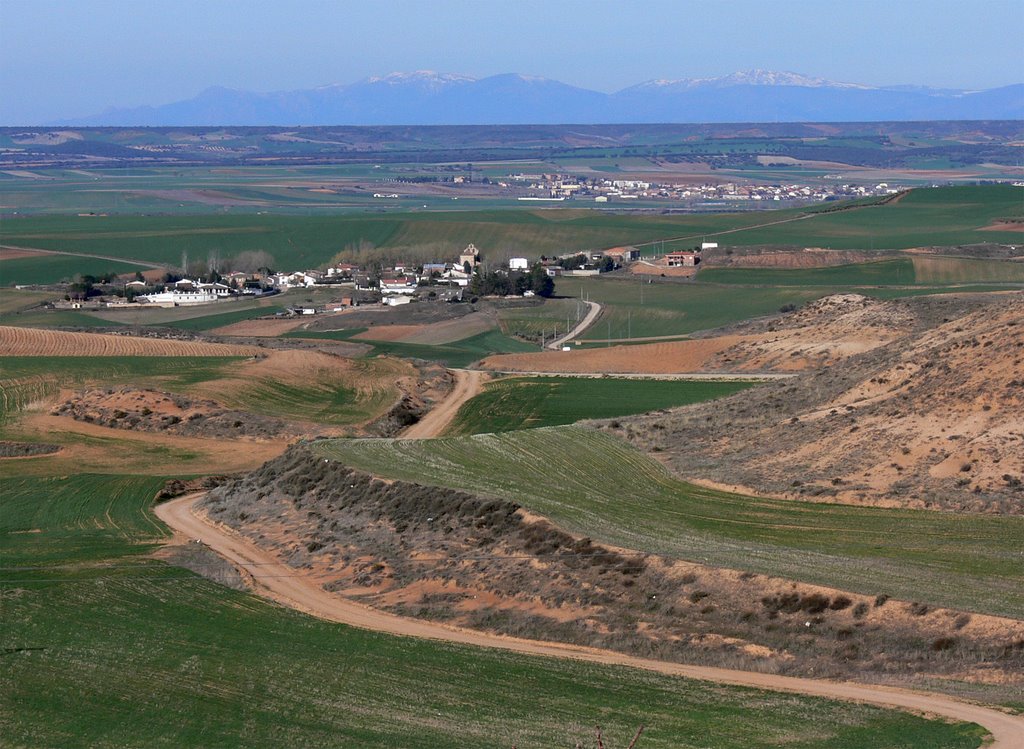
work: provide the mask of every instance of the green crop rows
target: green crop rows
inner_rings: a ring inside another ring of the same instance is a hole
[[[755,498],[697,487],[673,478],[664,467],[619,440],[592,429],[577,427],[549,428],[423,441],[383,440],[334,440],[316,443],[315,449],[325,456],[386,477],[435,484],[509,498],[571,530],[616,545],[716,565],[770,574],[871,594],[883,594],[975,611],[1017,617],[1024,613],[1024,561],[1020,557],[1020,539],[1024,537],[1024,517],[952,516],[936,512],[869,508]]]
[[[914,745],[958,749],[978,746],[983,733],[978,726],[947,723],[867,706],[715,685],[569,661],[561,662],[375,634],[319,621],[211,583],[185,571],[139,556],[167,534],[148,511],[160,479],[86,475],[63,479],[16,479],[8,483],[0,526],[0,643],[5,664],[0,673],[0,723],[5,745],[14,747],[347,746],[374,747],[547,747],[592,740],[592,725],[603,725],[607,741],[622,745],[642,722],[645,747],[810,747],[825,744],[862,749]]]
[[[727,395],[749,387],[750,383],[694,381],[667,381],[609,378],[538,377],[534,378],[510,378],[487,384],[485,390],[462,406],[449,430],[450,435],[472,434],[568,424],[584,419],[609,418],[684,405]]]

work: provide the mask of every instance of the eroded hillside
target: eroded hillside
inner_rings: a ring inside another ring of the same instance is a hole
[[[1024,512],[1024,295],[1014,294],[986,301],[968,298],[943,298],[881,302],[859,298],[828,298],[777,323],[763,323],[766,337],[804,326],[820,331],[861,329],[866,337],[889,335],[887,343],[786,382],[773,383],[719,401],[602,425],[642,448],[657,453],[674,470],[687,478],[707,480],[777,495],[890,505],[1014,513]],[[752,356],[748,348],[720,352],[722,358]]]

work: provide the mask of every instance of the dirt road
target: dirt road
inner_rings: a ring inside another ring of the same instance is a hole
[[[578,336],[594,323],[601,311],[602,307],[597,302],[585,301],[584,303],[589,306],[589,310],[582,320],[567,334],[547,344],[547,348],[557,350],[561,348],[563,344]]]
[[[279,603],[327,620],[390,634],[438,640],[480,647],[496,648],[528,655],[574,659],[610,665],[638,668],[669,675],[837,699],[855,701],[925,713],[980,724],[995,738],[988,748],[1013,749],[1024,746],[1024,718],[963,702],[945,696],[864,685],[772,675],[651,660],[597,649],[522,639],[448,627],[438,623],[404,618],[376,610],[325,591],[316,579],[282,563],[275,557],[229,529],[215,524],[193,511],[202,494],[187,496],[156,506],[155,514],[177,532],[201,541],[251,575],[258,593]]]
[[[456,382],[450,394],[421,420],[408,428],[399,436],[404,439],[427,439],[439,437],[454,418],[461,406],[481,391],[483,383],[488,377],[487,373],[473,370],[451,370],[455,376]]]

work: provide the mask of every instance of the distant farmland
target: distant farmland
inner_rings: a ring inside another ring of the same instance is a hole
[[[808,245],[855,249],[900,249],[922,246],[990,242],[1019,243],[1020,234],[1007,231],[978,231],[1003,219],[1021,215],[1021,188],[999,185],[915,190],[898,202],[843,211],[806,210],[811,218],[780,223],[806,214],[798,209],[757,213],[656,216],[608,213],[596,210],[494,211],[443,211],[412,213],[296,216],[292,215],[54,216],[24,218],[3,222],[3,244],[103,255],[154,263],[179,264],[183,252],[199,260],[215,249],[225,258],[246,250],[268,250],[284,268],[314,267],[326,262],[348,245],[366,242],[383,249],[406,250],[425,248],[436,254],[450,254],[472,242],[493,258],[511,252],[534,256],[623,245],[669,241],[668,247],[690,245],[704,237],[739,246],[763,244]],[[39,281],[42,275],[61,276],[72,270],[63,259],[56,268],[52,259],[21,258],[5,261],[4,281],[17,283]],[[117,270],[115,262],[84,258],[75,268],[84,273]]]

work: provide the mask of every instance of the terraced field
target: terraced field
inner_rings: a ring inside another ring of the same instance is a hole
[[[982,729],[860,705],[675,679],[648,673],[566,661],[557,662],[488,650],[380,635],[322,622],[218,585],[143,555],[167,535],[147,509],[160,479],[93,475],[62,479],[12,480],[0,524],[0,588],[5,592],[0,637],[6,662],[0,673],[0,713],[6,743],[15,746],[323,746],[349,743],[363,747],[512,746],[558,746],[592,741],[594,725],[601,724],[608,745],[622,746],[642,723],[644,747],[746,747],[761,745],[800,748],[823,743],[859,749],[913,745],[957,749],[979,746]]]
[[[213,343],[102,334],[69,332],[7,326],[0,326],[0,349],[7,356],[75,356],[112,357],[144,357],[151,356],[174,357],[252,356],[263,352],[258,347]]]
[[[447,433],[451,436],[503,431],[568,424],[584,419],[609,418],[673,407],[724,396],[749,387],[751,383],[638,380],[614,378],[535,377],[531,378],[508,378],[486,384],[484,392],[462,405]]]
[[[426,441],[378,440],[330,440],[313,445],[318,454],[385,477],[452,487],[516,501],[574,532],[621,546],[719,566],[755,571],[874,595],[885,594],[932,604],[1020,618],[1024,613],[1024,592],[1018,582],[1024,575],[1024,560],[1019,559],[1020,538],[1024,537],[1024,519],[1015,517],[959,516],[923,511],[893,510],[755,498],[692,486],[671,476],[661,465],[618,440],[594,430],[577,427],[558,427]]]

